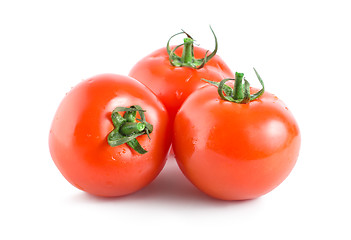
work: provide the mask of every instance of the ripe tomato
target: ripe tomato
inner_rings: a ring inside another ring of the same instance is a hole
[[[135,192],[148,184],[159,174],[165,163],[165,159],[170,146],[171,137],[168,132],[169,124],[167,112],[163,105],[153,93],[143,85],[134,79],[124,76],[109,74],[104,74],[93,77],[80,83],[69,92],[62,101],[55,115],[49,136],[49,145],[52,159],[64,177],[75,187],[92,194],[102,196],[119,196]],[[152,126],[147,134],[151,137],[151,141],[146,134],[140,134],[135,138],[135,131],[131,128],[133,124],[138,127]],[[118,124],[110,116],[118,117],[123,120],[123,131],[125,135],[115,131]],[[141,154],[126,144],[116,144],[128,136],[135,139],[127,143],[132,146],[136,144],[135,148],[146,154]],[[129,107],[129,121],[125,120],[127,111],[122,118],[124,107]],[[136,122],[135,118],[144,118],[144,123]],[[145,112],[137,111],[135,105],[140,106]],[[118,146],[110,147],[108,140]]]
[[[156,94],[166,107],[170,115],[170,120],[174,119],[176,112],[187,97],[195,90],[205,85],[201,78],[211,79],[213,81],[218,81],[228,77],[233,77],[232,72],[221,58],[216,54],[217,50],[217,40],[215,34],[216,47],[214,51],[210,54],[203,48],[193,46],[193,40],[186,32],[180,32],[188,35],[184,40],[184,44],[170,47],[162,48],[141,59],[130,71],[129,76],[133,77],[147,86]],[[175,53],[171,52],[176,48]]]
[[[288,175],[294,166],[298,156],[300,145],[300,134],[298,126],[293,116],[284,103],[271,93],[260,91],[261,96],[250,102],[240,104],[222,99],[213,86],[207,86],[192,93],[182,106],[176,116],[174,124],[173,147],[178,164],[183,173],[198,189],[215,198],[226,200],[240,200],[256,198],[267,193],[279,185]],[[258,91],[246,86],[251,93]],[[228,97],[236,95],[226,92]]]

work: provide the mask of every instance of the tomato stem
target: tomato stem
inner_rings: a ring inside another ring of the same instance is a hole
[[[262,87],[262,89],[257,92],[253,94],[250,94],[250,85],[248,81],[244,78],[244,74],[236,72],[235,75],[235,79],[231,79],[231,78],[224,79],[220,82],[216,82],[204,79],[201,80],[205,81],[218,88],[218,93],[220,97],[224,100],[237,103],[244,104],[248,103],[256,99],[262,95],[264,93],[265,89],[263,81],[258,73],[254,67],[254,69],[255,73]],[[232,88],[225,84],[228,81],[235,81],[234,83],[234,87]],[[243,82],[244,79],[244,84]]]
[[[194,60],[193,47],[193,42],[194,42],[192,38],[184,38],[184,46],[181,59],[182,65],[185,66],[192,67],[193,65]]]
[[[218,44],[216,36],[213,30],[210,25],[211,32],[213,33],[215,40],[215,48],[213,52],[209,55],[208,54],[209,51],[206,52],[204,58],[198,59],[197,60],[194,56],[194,40],[189,34],[182,30],[183,31],[176,34],[175,34],[168,40],[166,48],[169,56],[169,60],[171,65],[173,66],[180,67],[188,67],[198,69],[202,68],[210,59],[214,57],[217,52],[218,46]],[[184,34],[188,37],[184,38],[184,43],[178,45],[172,49],[170,47],[170,41],[171,39],[180,34]],[[182,54],[181,58],[175,54],[175,52],[180,46],[184,46]]]
[[[145,128],[145,123],[137,122],[126,122],[120,129],[120,133],[127,136],[135,133],[139,133],[143,131]]]
[[[145,154],[147,151],[141,147],[139,143],[136,138],[142,135],[147,134],[150,140],[149,134],[153,131],[153,125],[147,122],[146,121],[144,113],[145,111],[139,105],[134,105],[129,108],[121,107],[116,107],[111,115],[112,121],[115,128],[109,133],[107,140],[109,145],[113,147],[126,143],[134,150],[141,154]],[[139,112],[140,117],[139,122],[136,122],[136,113]],[[125,112],[124,116],[122,117],[119,112],[124,112]]]
[[[243,85],[242,83],[244,75],[245,74],[236,72],[235,75],[235,79],[233,91],[233,95],[232,97],[237,100],[245,98],[244,97]]]

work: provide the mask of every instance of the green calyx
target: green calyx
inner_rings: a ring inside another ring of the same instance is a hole
[[[167,47],[166,47],[169,57],[170,64],[173,66],[180,67],[188,67],[196,69],[199,69],[203,67],[211,58],[215,56],[216,53],[218,48],[218,44],[216,36],[214,32],[211,27],[210,27],[215,39],[215,48],[213,52],[209,55],[208,54],[209,51],[207,51],[204,58],[199,59],[195,59],[194,54],[194,41],[192,37],[187,33],[184,31],[178,33],[174,35],[169,39],[167,43]],[[184,43],[181,44],[177,46],[171,50],[170,45],[169,47],[171,39],[180,34],[184,34],[188,37],[184,38]],[[181,58],[175,54],[175,52],[180,46],[184,46],[182,54]]]
[[[117,107],[112,111],[111,117],[114,128],[109,134],[107,138],[108,144],[113,147],[126,143],[133,149],[138,153],[143,154],[147,153],[147,151],[141,147],[139,143],[136,138],[142,135],[146,134],[150,138],[149,134],[153,131],[153,125],[147,122],[146,122],[144,113],[145,111],[139,105],[134,105],[129,108],[121,107]],[[138,111],[141,119],[137,119],[136,115]],[[125,112],[123,118],[118,112]],[[135,121],[138,120],[139,122]]]
[[[201,79],[217,87],[218,89],[218,93],[222,99],[228,101],[243,104],[245,104],[258,98],[263,94],[265,90],[263,81],[258,73],[255,68],[253,68],[258,79],[262,87],[262,89],[255,93],[254,94],[250,94],[250,85],[248,81],[244,78],[244,74],[236,72],[235,75],[235,79],[231,79],[231,78],[224,79],[220,82],[216,82],[204,79]],[[228,81],[235,81],[234,83],[234,87],[232,88],[225,84]]]

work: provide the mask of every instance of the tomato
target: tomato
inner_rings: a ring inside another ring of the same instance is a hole
[[[210,54],[203,48],[193,46],[193,39],[187,33],[183,32],[188,36],[184,40],[184,44],[176,46],[169,47],[169,40],[166,48],[159,49],[140,60],[131,70],[129,75],[141,82],[151,89],[159,98],[163,102],[169,113],[171,121],[174,118],[177,111],[187,97],[195,90],[205,85],[201,78],[210,79],[214,81],[218,81],[228,77],[233,77],[233,74],[223,60],[216,54],[217,50],[217,40],[215,36],[216,44],[215,50]]]
[[[248,82],[242,85],[240,81],[243,75],[237,74],[233,92],[228,85],[224,85],[225,79],[221,85],[225,87],[218,90],[224,98],[220,97],[213,86],[207,86],[200,89],[191,94],[181,107],[176,116],[174,124],[173,147],[178,165],[186,177],[199,189],[212,197],[224,200],[242,200],[256,198],[269,192],[279,185],[289,174],[296,163],[299,151],[301,138],[297,123],[293,116],[284,103],[273,94],[249,87]],[[235,90],[235,86],[241,88],[242,92]],[[235,99],[237,94],[241,95]]]
[[[148,184],[159,174],[165,163],[166,156],[170,146],[171,138],[168,132],[169,124],[167,111],[158,98],[146,87],[131,77],[111,74],[103,74],[91,78],[80,83],[69,92],[61,102],[53,120],[49,136],[49,146],[52,159],[64,177],[74,186],[91,194],[102,196],[119,196],[132,193],[142,188]]]

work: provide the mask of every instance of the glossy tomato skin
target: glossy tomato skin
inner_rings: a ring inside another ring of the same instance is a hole
[[[285,180],[295,165],[299,152],[301,138],[298,126],[292,114],[281,100],[266,91],[259,99],[246,104],[239,104],[221,100],[213,86],[208,86],[194,92],[183,104],[176,116],[174,126],[173,147],[179,167],[188,179],[199,189],[212,197],[224,200],[239,200],[254,199],[271,191]]]
[[[103,74],[91,78],[80,83],[69,92],[62,101],[54,117],[49,136],[49,146],[52,159],[64,177],[74,186],[89,193],[100,196],[119,196],[133,193],[150,183],[159,173],[165,164],[165,160],[170,144],[170,137],[168,132],[169,124],[167,112],[163,105],[152,92],[136,80],[129,77],[111,74]],[[154,130],[150,135],[151,141],[146,135],[138,136],[137,141],[148,151],[145,155],[137,153],[126,144],[114,147],[110,146],[107,141],[107,136],[114,128],[111,119],[111,114],[116,106],[128,107],[132,105],[140,105],[145,111],[146,122],[153,124]]]
[[[159,98],[163,102],[169,113],[170,119],[174,119],[176,113],[184,101],[192,92],[207,84],[201,80],[203,78],[218,82],[225,78],[233,78],[234,75],[224,61],[217,55],[216,55],[206,63],[204,67],[200,69],[196,69],[188,67],[175,67],[170,64],[169,57],[166,48],[161,48],[140,60],[130,71],[129,75],[141,82],[151,89]],[[194,55],[197,60],[204,57],[207,50],[198,47],[194,47]],[[180,47],[176,52],[178,56],[181,56],[184,47]]]

